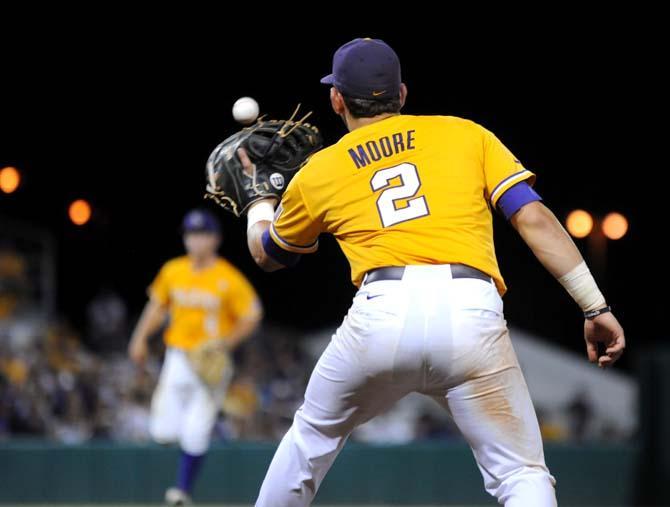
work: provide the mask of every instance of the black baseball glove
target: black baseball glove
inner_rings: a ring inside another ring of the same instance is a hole
[[[318,128],[304,122],[311,112],[298,121],[293,121],[298,108],[289,120],[266,120],[261,117],[255,124],[242,130],[228,138],[216,147],[211,154],[207,163],[207,184],[205,197],[213,200],[225,209],[239,216],[244,215],[252,203],[261,199],[272,197],[280,198],[289,182],[295,174],[307,161],[309,156],[321,148],[323,140]],[[255,169],[250,173],[245,171],[237,152],[238,148],[244,148]]]

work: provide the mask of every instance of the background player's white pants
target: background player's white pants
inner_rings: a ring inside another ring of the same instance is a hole
[[[260,491],[256,507],[296,507],[309,505],[323,479],[353,428],[385,410],[406,394],[416,390],[432,397],[449,411],[473,450],[488,492],[508,507],[551,507],[556,505],[554,481],[545,464],[537,419],[509,337],[502,311],[502,301],[493,284],[478,279],[452,279],[449,265],[435,266],[408,266],[402,281],[380,281],[371,283],[359,290],[347,315],[315,367],[306,391],[304,405],[296,412],[293,424],[276,452]]]
[[[201,455],[208,449],[212,431],[225,387],[224,385],[214,391],[207,387],[193,370],[184,352],[179,349],[169,348],[166,353],[158,384],[154,393],[151,406],[150,432],[155,441],[162,443],[179,443],[182,450],[193,455]]]

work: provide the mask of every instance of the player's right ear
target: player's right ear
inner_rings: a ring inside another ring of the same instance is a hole
[[[345,107],[344,100],[341,93],[334,87],[331,87],[330,91],[330,95],[331,105],[333,109],[336,114],[342,116],[345,111]]]

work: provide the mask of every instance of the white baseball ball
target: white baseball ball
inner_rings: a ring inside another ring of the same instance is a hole
[[[259,114],[259,106],[256,100],[250,97],[242,97],[235,102],[232,109],[232,113],[235,120],[243,124],[251,124],[256,120]]]

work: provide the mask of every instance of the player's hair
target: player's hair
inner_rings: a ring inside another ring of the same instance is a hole
[[[376,100],[356,98],[350,97],[343,95],[344,102],[351,115],[356,118],[368,118],[380,115],[386,113],[398,113],[401,108],[401,104],[400,97],[391,98],[382,100]]]

